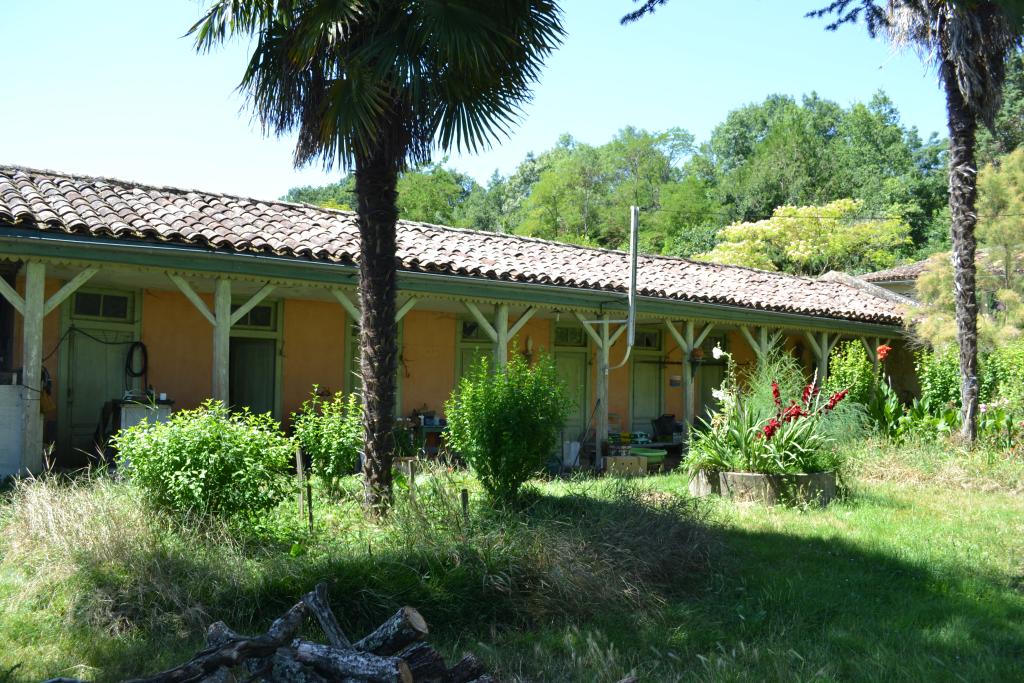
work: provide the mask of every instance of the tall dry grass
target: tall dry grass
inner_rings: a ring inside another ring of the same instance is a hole
[[[19,482],[0,509],[0,581],[16,580],[14,609],[45,610],[58,616],[67,629],[113,643],[198,643],[207,624],[222,619],[240,631],[259,631],[318,581],[326,580],[343,626],[354,636],[367,632],[401,604],[415,605],[425,616],[441,642],[500,638],[501,631],[562,624],[568,627],[598,618],[638,624],[707,567],[710,547],[700,511],[689,499],[656,492],[634,483],[578,483],[533,492],[523,510],[494,509],[465,474],[438,468],[419,477],[414,491],[401,491],[391,517],[381,524],[364,520],[355,502],[317,500],[315,534],[302,532],[293,502],[283,506],[258,530],[237,529],[217,520],[171,518],[149,505],[136,487],[104,476]],[[103,671],[114,665],[121,676],[147,672],[144,661],[85,661]],[[462,509],[459,493],[464,486],[473,491],[468,512]]]

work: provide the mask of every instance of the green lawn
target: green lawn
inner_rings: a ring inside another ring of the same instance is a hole
[[[126,506],[125,487],[107,483],[53,493],[48,504],[64,509],[78,498],[81,517],[30,520],[8,503],[3,513],[4,557],[0,563],[0,669],[20,664],[10,680],[35,680],[54,675],[81,675],[100,681],[146,671],[181,658],[199,643],[202,624],[219,617],[255,631],[318,578],[329,579],[343,623],[357,633],[405,601],[419,607],[435,631],[432,640],[451,655],[470,649],[487,658],[504,680],[616,681],[634,669],[642,680],[1024,680],[1024,501],[1018,492],[1021,463],[938,451],[933,448],[901,453],[862,449],[846,498],[824,509],[742,507],[718,500],[698,506],[676,499],[687,483],[682,475],[650,477],[620,491],[606,483],[542,484],[529,510],[513,515],[488,514],[477,499],[467,522],[449,494],[463,481],[421,490],[428,520],[401,514],[392,529],[372,528],[351,505],[320,508],[320,533],[293,547],[287,538],[233,544],[208,528],[198,540]],[[91,530],[44,551],[37,541],[17,541],[12,534],[41,539],[77,519]],[[124,516],[105,524],[95,519],[113,510]]]

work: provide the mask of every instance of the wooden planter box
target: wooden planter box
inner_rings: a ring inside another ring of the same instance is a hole
[[[701,470],[692,478],[688,487],[692,496],[722,495],[738,502],[756,502],[770,505],[790,501],[817,502],[824,507],[836,497],[836,472],[828,472],[804,474],[764,474],[737,472],[711,472]]]

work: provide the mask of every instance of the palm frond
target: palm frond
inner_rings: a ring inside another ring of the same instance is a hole
[[[476,0],[217,0],[191,30],[197,51],[205,51],[237,34],[254,36],[256,44],[240,86],[265,132],[280,135],[298,131],[294,162],[299,166],[319,158],[326,166],[351,166],[357,156],[383,144],[382,136],[399,136],[386,144],[402,144],[398,159],[413,164],[428,162],[433,148],[478,151],[512,129],[538,78],[544,61],[562,40],[561,11],[555,0],[495,0],[484,4]]]

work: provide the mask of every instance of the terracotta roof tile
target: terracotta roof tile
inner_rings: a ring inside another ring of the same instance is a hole
[[[925,269],[928,263],[927,259],[916,262],[902,265],[888,269],[864,274],[858,277],[868,282],[915,281]]]
[[[354,213],[269,201],[0,165],[0,223],[22,227],[87,235],[196,244],[227,251],[256,253],[348,263],[358,259],[358,230]],[[470,277],[624,292],[628,285],[628,254],[618,251],[589,248],[529,238],[401,221],[398,228],[397,259],[402,270],[465,275]],[[811,280],[778,273],[657,256],[639,258],[638,289],[641,295],[694,302],[732,305],[746,308],[888,324],[901,323],[902,307],[842,283]]]

